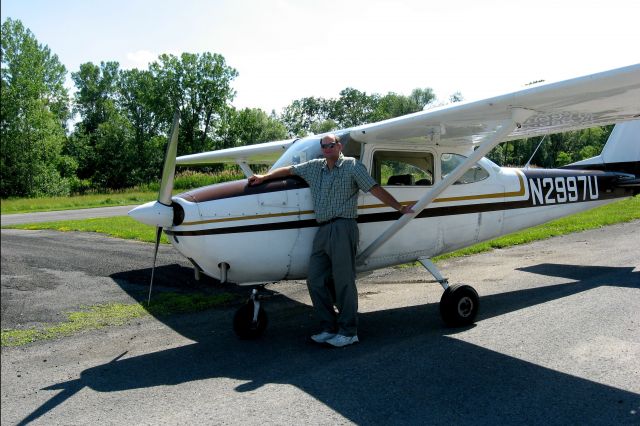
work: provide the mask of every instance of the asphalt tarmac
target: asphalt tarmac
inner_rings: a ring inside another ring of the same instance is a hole
[[[442,292],[422,268],[383,269],[359,281],[361,343],[343,349],[329,349],[309,343],[308,335],[316,330],[304,283],[287,281],[270,286],[277,293],[266,304],[270,327],[258,341],[238,341],[230,327],[237,303],[199,313],[159,318],[149,317],[122,325],[16,348],[2,348],[1,425],[28,424],[418,424],[476,425],[491,424],[640,424],[640,221],[636,221],[441,263],[440,268],[450,281],[474,285],[482,299],[477,324],[460,330],[443,327],[437,306]],[[129,302],[146,298],[153,245],[107,238],[95,234],[2,230],[2,328],[22,328],[63,320],[63,312],[110,301]],[[160,247],[156,290],[247,293],[247,289],[230,285],[216,286],[212,279],[196,282],[187,262],[169,246]]]

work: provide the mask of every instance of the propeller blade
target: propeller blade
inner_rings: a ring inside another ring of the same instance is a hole
[[[148,297],[148,305],[150,305],[151,296],[152,292],[154,276],[157,257],[158,250],[160,241],[162,234],[162,227],[156,227],[156,237],[154,254],[152,270],[151,277],[149,292]]]
[[[180,114],[178,109],[174,114],[170,138],[165,155],[165,158],[160,187],[158,199],[159,202],[167,206],[171,204],[171,200],[174,180],[177,150]]]
[[[158,209],[153,204],[139,214],[142,214],[150,209],[150,213],[154,213],[160,216],[166,216],[170,213],[172,200],[172,194],[175,171],[180,115],[178,109],[174,114],[170,138],[167,146],[158,199],[158,203],[163,204],[162,208]],[[148,299],[148,305],[150,304],[158,250],[163,228],[162,226],[156,226],[156,237],[153,262],[149,292]]]

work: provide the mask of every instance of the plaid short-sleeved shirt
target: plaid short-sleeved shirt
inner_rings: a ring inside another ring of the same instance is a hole
[[[309,184],[311,191],[317,222],[324,222],[338,217],[347,218],[357,218],[357,203],[359,190],[366,192],[370,191],[377,183],[369,174],[362,163],[351,157],[346,157],[341,154],[332,171],[328,168],[326,159],[317,159],[291,166],[292,173],[301,177]]]

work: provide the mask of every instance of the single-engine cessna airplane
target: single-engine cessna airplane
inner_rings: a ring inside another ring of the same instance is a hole
[[[403,215],[378,202],[372,195],[360,193],[358,202],[360,237],[357,267],[359,273],[418,260],[445,290],[440,303],[441,316],[447,325],[458,326],[472,324],[479,309],[478,293],[469,285],[450,285],[430,260],[434,256],[640,193],[640,64],[635,65],[560,82],[530,87],[517,92],[478,101],[459,103],[335,132],[341,137],[345,155],[360,159],[376,180],[404,204],[413,205],[414,214]],[[199,188],[171,197],[175,165],[205,165],[218,162],[237,163],[248,177],[253,174],[250,164],[272,164],[273,169],[321,157],[320,135],[259,144],[176,157],[179,118],[176,114],[167,150],[158,201],[145,204],[128,212],[136,220],[157,227],[156,251],[163,228],[175,248],[192,262],[197,278],[203,273],[222,281],[255,287],[247,304],[235,312],[234,329],[240,337],[255,338],[264,331],[267,321],[256,287],[281,280],[305,279],[312,240],[317,229],[309,186],[299,177],[288,177],[249,187],[246,179]],[[554,170],[500,167],[483,156],[501,142],[618,122],[600,156]]]

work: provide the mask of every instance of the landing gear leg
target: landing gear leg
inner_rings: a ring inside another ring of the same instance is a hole
[[[434,282],[438,282],[446,291],[449,286],[448,279],[443,277],[439,270],[431,260],[430,258],[422,257],[417,259],[431,274],[435,278]]]
[[[233,323],[233,328],[236,335],[242,339],[256,339],[261,336],[266,328],[268,322],[266,314],[260,303],[261,296],[258,294],[258,290],[254,288],[249,300],[240,308],[236,311]]]
[[[449,285],[448,279],[444,278],[430,259],[426,258],[419,258],[418,260],[434,277],[436,282],[440,283],[445,290],[441,298],[440,305],[440,313],[443,320],[447,326],[456,327],[467,326],[473,324],[478,312],[479,304],[479,296],[475,289],[467,285]]]

